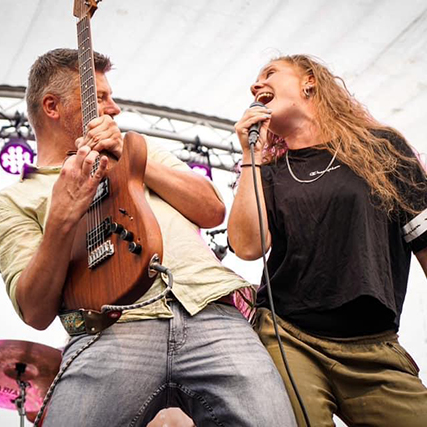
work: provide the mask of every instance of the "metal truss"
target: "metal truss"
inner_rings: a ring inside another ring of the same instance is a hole
[[[120,129],[124,132],[131,130],[144,134],[157,139],[180,159],[186,162],[195,162],[205,164],[215,168],[231,172],[235,171],[236,164],[241,157],[241,150],[236,136],[234,132],[234,123],[228,120],[187,111],[119,99],[114,99],[123,111],[116,119]],[[0,138],[6,138],[19,135],[32,142],[35,150],[34,136],[26,116],[26,109],[24,97],[26,87],[0,85]]]

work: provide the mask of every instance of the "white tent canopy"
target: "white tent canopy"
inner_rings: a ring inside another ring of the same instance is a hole
[[[321,58],[334,73],[344,78],[351,93],[366,105],[377,119],[400,130],[421,155],[422,162],[427,165],[427,101],[427,0],[308,0],[304,2],[296,0],[103,0],[92,20],[94,49],[110,56],[115,66],[109,77],[116,98],[230,120],[237,121],[252,100],[249,90],[261,66],[280,54],[306,53]],[[77,47],[76,20],[73,16],[73,0],[0,0],[1,25],[0,30],[0,96],[6,88],[26,87],[29,67],[39,55],[58,47]],[[423,381],[427,382],[427,290],[424,275],[416,265],[412,272],[402,320],[401,339],[420,365]],[[43,335],[23,326],[6,301],[5,292],[0,289],[3,309],[0,315],[0,338],[31,340],[58,347],[59,325],[54,326],[50,335]],[[227,257],[224,262],[250,280],[257,281],[259,269],[248,278],[249,265]],[[16,415],[0,409],[0,424],[10,426],[19,423]],[[0,111],[13,114],[17,104],[0,98]],[[224,194],[229,208],[232,198],[227,183],[217,183]],[[7,184],[6,174],[0,170],[0,189]]]
[[[95,50],[110,55],[117,69],[109,76],[117,98],[144,102],[233,120],[237,120],[251,100],[249,87],[256,77],[260,66],[279,54],[309,53],[322,59],[337,74],[345,78],[352,93],[370,108],[376,117],[400,129],[414,145],[424,144],[427,96],[427,3],[423,0],[366,0],[362,1],[312,0],[302,3],[296,0],[125,0],[103,0],[91,21]],[[25,86],[29,67],[39,55],[50,49],[76,46],[75,19],[72,14],[73,0],[1,0],[0,53],[0,85]]]

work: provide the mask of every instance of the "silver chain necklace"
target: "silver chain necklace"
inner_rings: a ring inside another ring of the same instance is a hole
[[[311,183],[318,180],[319,179],[329,170],[336,158],[339,149],[339,145],[335,153],[327,167],[323,170],[324,171],[315,178],[308,180],[303,180],[298,178],[294,173],[291,168],[289,160],[288,155],[289,150],[286,151],[285,156],[286,161],[288,169],[290,173],[290,174],[294,180],[300,183]]]

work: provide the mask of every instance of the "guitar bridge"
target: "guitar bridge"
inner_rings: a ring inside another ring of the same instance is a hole
[[[111,240],[107,240],[95,249],[89,252],[88,257],[88,265],[89,269],[92,269],[110,257],[114,254],[114,244],[112,244]]]

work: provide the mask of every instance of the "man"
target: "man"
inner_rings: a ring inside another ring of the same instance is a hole
[[[174,275],[173,295],[144,308],[125,312],[119,321],[102,332],[98,338],[85,333],[73,336],[64,351],[63,366],[72,359],[54,390],[43,426],[146,425],[162,407],[179,406],[201,426],[282,426],[295,425],[294,417],[280,377],[272,361],[248,323],[236,308],[228,303],[234,291],[246,288],[248,284],[218,262],[201,239],[198,228],[218,226],[224,218],[224,206],[210,182],[190,171],[188,167],[165,150],[148,141],[148,158],[145,176],[146,198],[161,228],[164,250],[163,263]],[[81,137],[82,131],[79,95],[77,51],[68,49],[55,49],[38,58],[31,69],[27,91],[28,115],[36,136],[38,149],[38,166],[28,170],[19,183],[3,191],[0,198],[0,268],[14,307],[26,323],[38,329],[45,329],[60,312],[64,285],[77,223],[89,207],[99,183],[105,175],[108,162],[107,156],[101,156],[97,172],[90,174],[99,152],[109,152],[120,158],[123,145],[122,136],[113,118],[120,110],[111,97],[112,92],[105,74],[111,67],[109,58],[95,53],[96,81],[99,117],[89,122],[87,136]],[[143,299],[151,298],[165,288],[160,275]],[[67,158],[67,154],[77,149],[77,153]]]

